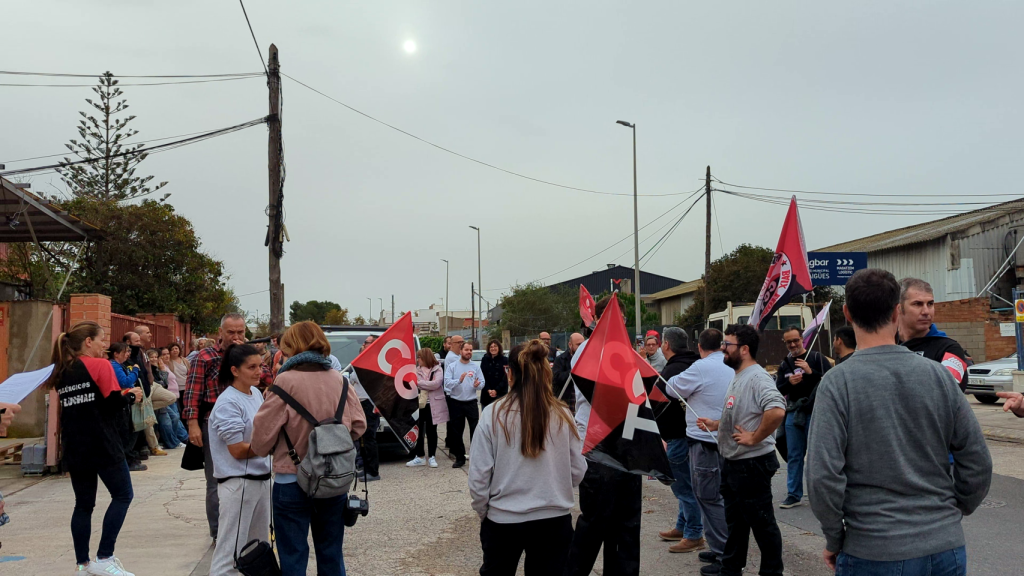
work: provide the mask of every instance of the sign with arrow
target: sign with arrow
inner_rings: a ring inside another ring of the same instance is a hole
[[[808,252],[808,261],[812,284],[816,286],[830,286],[845,285],[849,279],[856,271],[867,268],[867,252]]]

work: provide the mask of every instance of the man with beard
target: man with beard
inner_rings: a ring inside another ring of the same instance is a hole
[[[203,448],[205,461],[206,493],[206,513],[211,537],[216,538],[218,531],[219,510],[218,485],[217,480],[214,476],[213,463],[209,442],[208,417],[219,395],[224,389],[218,382],[218,376],[224,352],[229,345],[245,343],[245,318],[239,314],[228,314],[222,317],[218,334],[218,341],[214,346],[202,349],[190,366],[183,398],[184,410],[181,418],[187,422],[190,443]],[[271,386],[274,380],[269,365],[261,364],[261,386]]]
[[[966,353],[956,341],[948,337],[933,324],[935,302],[932,288],[929,283],[917,278],[905,278],[900,282],[899,327],[898,339],[901,345],[924,357],[940,363],[947,369],[962,391],[966,389],[968,375]]]
[[[729,386],[721,420],[711,420],[702,416],[697,423],[703,430],[720,431],[717,439],[720,453],[724,459],[722,470],[721,491],[724,501],[728,535],[721,563],[708,565],[700,570],[703,575],[741,576],[746,563],[750,532],[753,532],[761,554],[759,574],[763,576],[783,576],[782,535],[775,518],[772,503],[771,480],[780,465],[775,454],[773,433],[785,418],[786,403],[769,374],[755,360],[760,337],[754,326],[733,324],[727,327],[722,345],[725,363],[737,373]]]
[[[833,347],[836,359],[835,364],[837,366],[848,360],[857,349],[856,337],[853,328],[849,326],[844,326],[835,330],[834,334]]]

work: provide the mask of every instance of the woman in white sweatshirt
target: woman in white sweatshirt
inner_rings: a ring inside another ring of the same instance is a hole
[[[473,507],[482,520],[480,535],[484,559],[480,572],[482,576],[515,575],[521,555],[526,552],[525,571],[526,576],[561,575],[567,562],[573,534],[570,512],[574,505],[573,488],[579,485],[588,467],[582,453],[582,444],[570,411],[553,396],[552,375],[546,346],[537,339],[516,347],[509,354],[509,393],[483,410],[470,453],[469,484]]]

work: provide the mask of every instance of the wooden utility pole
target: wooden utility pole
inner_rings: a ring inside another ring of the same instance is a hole
[[[706,241],[705,260],[704,283],[704,317],[707,318],[711,313],[709,301],[709,275],[711,263],[711,220],[712,216],[711,183],[711,175],[710,166],[707,166],[705,191],[706,201]]]
[[[281,278],[280,260],[283,254],[283,230],[282,207],[283,200],[282,179],[282,143],[280,105],[281,85],[278,49],[272,43],[269,50],[268,82],[269,94],[269,128],[268,151],[269,199],[268,211],[269,221],[266,243],[269,248],[270,328],[271,333],[278,333],[284,331],[284,289]]]

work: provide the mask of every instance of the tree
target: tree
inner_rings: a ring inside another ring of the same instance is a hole
[[[628,332],[631,333],[635,330],[636,323],[635,300],[635,296],[632,294],[617,292],[618,301],[623,314]],[[646,326],[660,326],[660,315],[655,311],[649,310],[644,302],[641,299],[641,327]],[[599,301],[611,294],[608,290],[598,295],[594,300]],[[577,308],[577,318],[578,316],[578,306]]]
[[[335,309],[330,311],[325,315],[324,324],[331,325],[346,325],[350,323],[349,318],[349,311],[346,309]]]
[[[206,254],[189,220],[175,212],[172,206],[147,199],[138,204],[120,204],[113,200],[99,200],[89,197],[80,197],[60,204],[63,209],[103,229],[102,239],[87,241],[77,268],[72,274],[65,294],[94,292],[111,296],[114,312],[128,315],[153,312],[171,312],[190,322],[196,332],[215,332],[222,314],[238,311],[237,298],[227,285],[222,263]],[[71,268],[71,253],[78,250],[78,246],[54,247],[54,266],[58,273],[67,274]]]
[[[352,321],[352,325],[356,325],[361,326],[368,324],[367,323],[365,319],[362,315],[357,315]]]
[[[270,336],[270,318],[269,314],[255,315],[256,314],[250,315],[246,314],[246,325],[252,327],[252,338],[261,338]]]
[[[341,309],[340,305],[335,302],[310,300],[303,304],[295,300],[290,306],[289,319],[291,323],[296,323],[302,321],[312,321],[318,324],[324,324],[327,314],[332,311]]]
[[[79,139],[72,139],[64,146],[81,160],[89,161],[82,164],[70,165],[74,160],[66,156],[60,163],[62,167],[57,170],[73,197],[87,197],[102,200],[122,201],[149,195],[163,188],[167,182],[150,186],[153,176],[137,176],[136,171],[139,164],[147,158],[143,144],[124,144],[127,140],[138,134],[138,130],[127,127],[137,116],[117,117],[129,107],[126,99],[119,99],[123,94],[112,74],[108,71],[99,77],[99,83],[91,89],[98,96],[98,102],[88,97],[85,101],[98,112],[97,117],[81,111],[78,129]]]
[[[512,293],[502,298],[500,305],[502,309],[502,319],[487,330],[492,338],[500,338],[502,330],[509,330],[512,336],[534,335],[542,331],[572,331],[578,328],[580,324],[577,295],[574,290],[564,287],[546,287],[536,283],[512,287]]]
[[[757,299],[774,255],[774,250],[766,247],[742,244],[733,251],[712,262],[709,273],[703,286],[694,294],[694,302],[676,318],[676,324],[691,329],[698,329],[703,326],[707,315],[704,310],[704,293],[707,288],[712,313],[724,310],[728,302],[739,303],[752,303]],[[807,299],[820,304],[834,299],[830,317],[834,325],[843,325],[842,308],[843,299],[833,288],[820,286],[815,288]]]

